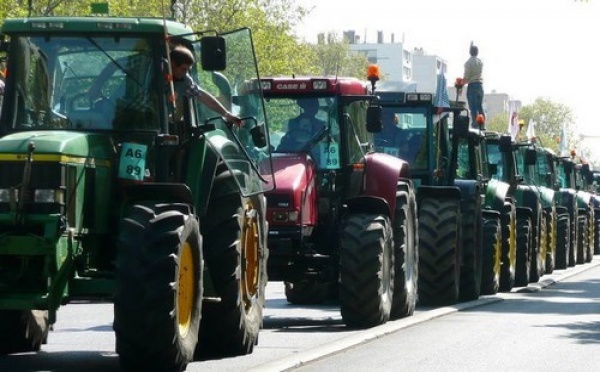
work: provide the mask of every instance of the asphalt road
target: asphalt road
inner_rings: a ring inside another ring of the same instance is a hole
[[[265,313],[265,328],[261,331],[259,343],[253,354],[241,357],[190,363],[186,371],[278,371],[295,369],[332,371],[397,370],[425,371],[492,370],[496,367],[505,371],[525,369],[551,371],[560,364],[570,371],[575,365],[578,371],[591,370],[583,361],[592,360],[600,366],[600,348],[592,359],[577,354],[581,345],[599,347],[600,319],[600,257],[596,256],[594,262],[565,270],[560,270],[525,288],[518,288],[509,293],[483,297],[479,300],[441,308],[418,308],[413,316],[367,330],[349,330],[342,323],[338,308],[334,305],[303,307],[290,305],[285,300],[282,283],[269,283]],[[114,352],[114,334],[112,328],[112,304],[70,304],[59,309],[57,322],[41,352],[17,354],[0,357],[0,371],[119,371],[118,357]],[[507,362],[514,361],[510,368],[504,369]],[[566,360],[564,365],[559,363],[556,358]],[[582,348],[587,355],[595,354]]]

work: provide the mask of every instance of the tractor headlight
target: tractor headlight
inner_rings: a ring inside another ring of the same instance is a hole
[[[272,215],[274,223],[275,222],[295,222],[297,221],[299,216],[299,212],[297,211],[274,211]]]
[[[64,191],[59,189],[38,189],[34,191],[34,203],[49,203],[64,204]]]
[[[11,189],[9,189],[3,188],[5,189],[0,189],[0,203],[9,203],[10,201]]]

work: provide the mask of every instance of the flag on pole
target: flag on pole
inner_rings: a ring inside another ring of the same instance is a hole
[[[511,100],[510,102],[509,100],[509,107],[508,128],[508,132],[511,136],[512,140],[516,140],[519,130],[518,117],[518,113],[516,101]]]
[[[448,92],[446,79],[444,73],[440,72],[437,76],[437,84],[435,96],[434,100],[434,104],[438,109],[438,114],[442,113],[440,109],[446,107],[450,107],[449,93]]]
[[[569,150],[567,144],[567,138],[566,127],[563,125],[561,132],[559,147],[559,156],[569,156]]]
[[[528,125],[526,135],[528,139],[528,140],[532,140],[535,136],[535,121],[532,119],[530,119]]]

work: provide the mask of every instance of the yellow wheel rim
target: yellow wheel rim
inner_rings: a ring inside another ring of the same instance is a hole
[[[194,263],[191,245],[187,242],[183,246],[179,263],[178,285],[177,292],[177,317],[179,332],[182,337],[185,337],[189,329],[191,321],[194,301],[194,287],[196,279],[195,276]]]
[[[246,310],[250,309],[254,303],[258,294],[259,289],[260,267],[259,247],[260,241],[259,236],[258,213],[253,207],[252,203],[248,202],[245,206],[244,214],[244,218],[241,237],[242,270],[241,285],[242,296]]]
[[[516,240],[516,214],[513,210],[511,213],[509,225],[509,254],[510,267],[513,268],[516,266],[516,245],[517,247]]]
[[[493,269],[494,275],[498,277],[500,276],[502,257],[502,243],[501,234],[498,235],[500,236],[497,235],[495,240],[494,247],[494,256]]]

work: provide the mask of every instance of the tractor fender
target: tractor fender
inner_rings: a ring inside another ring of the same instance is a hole
[[[363,177],[363,195],[368,197],[381,198],[387,202],[388,208],[386,215],[393,216],[393,212],[396,207],[396,196],[398,180],[403,179],[408,179],[410,176],[410,171],[409,164],[403,160],[387,154],[381,153],[370,153],[365,156],[365,171]]]
[[[539,195],[535,188],[528,186],[518,186],[515,195],[518,207],[526,207],[531,209],[534,216],[540,215],[541,211],[541,204]],[[537,218],[533,218],[533,221],[537,221]]]
[[[496,219],[500,220],[501,216],[501,214],[498,210],[488,209],[482,209],[482,217],[487,220],[488,219]]]
[[[488,183],[485,194],[485,199],[484,204],[485,206],[495,210],[502,210],[507,197],[509,194],[510,185],[508,183],[496,180],[497,179],[491,179]]]
[[[564,189],[560,189],[559,194],[560,205],[565,207],[572,219],[577,212],[576,207],[577,209],[576,203],[577,203],[575,190],[563,188]]]
[[[517,206],[516,211],[517,216],[522,217],[527,217],[533,220],[533,218],[534,214],[532,209],[528,207],[518,207]]]
[[[589,209],[591,204],[592,195],[591,193],[579,190],[576,194],[577,196],[577,204],[579,208],[582,208]]]
[[[461,199],[466,200],[470,200],[481,195],[481,182],[474,180],[455,180],[455,185],[460,189],[461,195]]]
[[[454,186],[419,186],[417,190],[417,202],[422,199],[426,198],[441,199],[461,199],[461,192],[459,188]]]
[[[553,189],[545,187],[540,187],[539,189],[538,187],[540,198],[540,200],[544,209],[549,208],[553,205],[555,197],[555,192]]]
[[[156,183],[148,182],[146,183],[128,185],[124,187],[123,191],[125,198],[125,205],[131,205],[140,200],[146,201],[151,200],[161,201],[162,200],[172,203],[177,202],[185,203],[191,205],[195,204],[191,191],[187,185],[178,183]]]
[[[557,215],[568,214],[568,208],[563,206],[556,206],[556,211]]]

